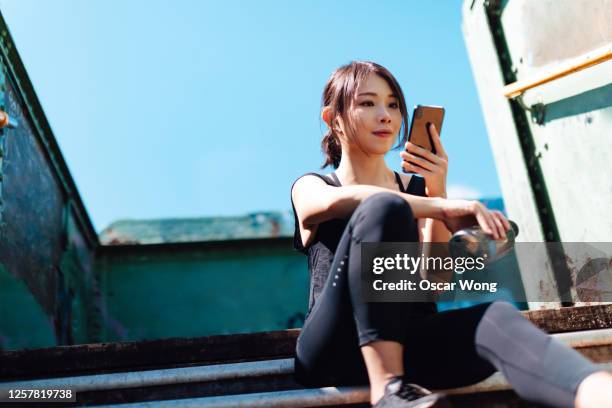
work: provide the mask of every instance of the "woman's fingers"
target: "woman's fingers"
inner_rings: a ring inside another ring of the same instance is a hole
[[[430,124],[429,128],[429,132],[432,138],[432,140],[436,150],[436,155],[445,159],[447,159],[448,158],[446,153],[444,149],[438,132],[434,124]]]
[[[491,229],[493,232],[492,237],[496,240],[500,239],[502,237],[500,234],[500,229],[503,229],[501,225],[501,222],[498,226],[497,220],[490,211],[483,206]]]
[[[430,175],[431,173],[432,172],[419,166],[408,162],[406,161],[402,161],[401,168],[406,172],[410,172],[422,175],[423,176]]]
[[[508,231],[512,229],[512,227],[509,221],[504,214],[500,211],[495,210],[495,214],[496,212],[500,218],[501,219],[505,229],[505,231]]]
[[[475,201],[474,204],[476,215],[475,213],[476,217],[484,231],[489,234],[492,235],[495,240],[499,239],[500,237],[496,223],[495,219],[491,212],[486,209],[486,207],[479,202]]]
[[[499,238],[504,239],[506,238],[506,234],[505,229],[501,220],[498,215],[492,212],[490,212],[491,215],[496,227],[498,235]]]
[[[406,142],[405,147],[408,152],[414,155],[419,156],[433,163],[440,163],[440,157],[436,156],[430,151],[410,142]]]
[[[435,171],[435,164],[423,158],[407,152],[405,151],[400,152],[400,157],[405,161],[419,166],[430,171]]]
[[[490,228],[492,232],[491,234],[495,240],[501,239],[505,239],[507,236],[506,231],[510,230],[510,226],[504,215],[500,211],[494,210],[489,210],[481,204],[483,210],[485,214],[485,218],[489,224]]]
[[[484,232],[496,240],[507,237],[506,232],[511,229],[511,225],[502,212],[495,210],[488,210],[481,202],[474,200],[442,200],[443,206],[445,221],[453,233],[458,229],[468,227],[474,225],[474,219]]]
[[[492,235],[492,231],[486,218],[486,217],[483,212],[477,212],[475,215],[476,219],[478,223],[485,233],[490,234]]]
[[[512,227],[507,219],[504,214],[501,211],[495,210],[490,211],[499,219],[503,226],[504,232],[506,232],[513,228]]]

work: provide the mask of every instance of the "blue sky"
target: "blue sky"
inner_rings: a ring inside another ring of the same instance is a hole
[[[319,118],[321,91],[334,68],[355,59],[373,60],[389,68],[399,80],[410,108],[417,104],[443,105],[447,109],[442,138],[449,157],[449,191],[452,195],[495,197],[501,194],[461,30],[461,2],[457,0],[429,2],[411,1],[356,2],[352,1],[287,1],[87,0],[0,0],[0,7],[94,225],[98,231],[117,219],[237,215],[249,212],[290,209],[289,186],[298,175],[318,169],[322,161],[319,142],[325,129]],[[393,169],[399,169],[398,151],[392,151],[386,160]]]

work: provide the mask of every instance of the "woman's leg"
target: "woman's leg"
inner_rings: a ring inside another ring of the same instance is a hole
[[[585,378],[600,370],[596,365],[571,348],[566,346],[535,326],[511,305],[504,302],[495,302],[487,310],[476,332],[476,346],[479,354],[497,367],[520,396],[531,401],[539,402],[558,407],[573,407],[578,387]]]
[[[410,380],[431,388],[452,388],[472,384],[484,379],[497,370],[502,372],[517,394],[530,401],[542,403],[557,407],[573,407],[578,385],[588,376],[598,371],[597,367],[574,350],[562,344],[535,326],[512,305],[504,302],[494,302],[463,309],[443,312],[414,321],[412,332],[405,344],[405,358],[406,374]]]
[[[407,380],[429,388],[440,389],[454,388],[473,384],[483,380],[495,373],[496,369],[491,363],[479,356],[475,344],[475,335],[477,328],[490,304],[486,303],[460,309],[444,311],[412,320],[407,327],[409,333],[405,343],[404,361],[405,373]]]
[[[384,394],[385,386],[391,378],[404,374],[403,358],[404,348],[403,344],[407,333],[406,326],[415,308],[413,303],[383,302],[364,302],[362,293],[361,250],[360,243],[365,242],[418,242],[418,234],[417,225],[410,207],[403,199],[391,194],[378,194],[366,200],[355,212],[349,224],[350,236],[348,285],[358,337],[358,342],[367,370],[371,392],[371,403],[376,403]]]
[[[320,378],[335,384],[365,383],[374,376],[373,389],[378,377],[391,367],[392,371],[404,371],[401,366],[402,344],[406,334],[406,324],[412,308],[411,303],[364,303],[361,296],[360,242],[407,241],[418,241],[418,233],[415,220],[409,205],[402,199],[392,194],[380,193],[365,199],[355,210],[339,243],[326,284],[309,315],[299,336],[296,351],[296,378],[302,382],[320,386]],[[360,347],[370,345],[369,354],[364,354],[366,361],[362,357]]]

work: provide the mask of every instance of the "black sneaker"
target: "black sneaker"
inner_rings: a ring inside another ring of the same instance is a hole
[[[402,377],[395,377],[386,385],[384,395],[372,408],[450,408],[451,406],[447,398],[442,394],[432,392],[424,388],[414,384],[410,384],[403,381]]]

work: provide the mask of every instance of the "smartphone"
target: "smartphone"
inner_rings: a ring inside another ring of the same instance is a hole
[[[433,122],[439,134],[441,134],[442,125],[445,111],[443,107],[437,106],[431,106],[417,105],[414,109],[411,121],[408,140],[413,143],[436,154],[436,150],[428,130],[428,125]]]

